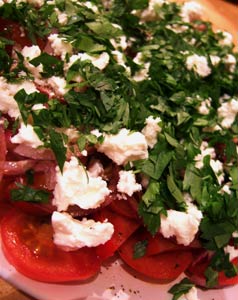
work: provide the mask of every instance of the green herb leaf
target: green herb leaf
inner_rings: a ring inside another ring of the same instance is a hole
[[[146,240],[141,241],[137,242],[134,246],[133,257],[135,259],[137,259],[144,256],[146,252],[146,247],[147,249],[148,241]]]
[[[195,286],[188,278],[183,278],[180,282],[174,285],[170,288],[168,292],[173,295],[173,296],[172,300],[177,300],[183,295],[188,293],[191,288]]]
[[[31,60],[30,61],[31,64],[35,66],[39,66],[41,63],[43,67],[43,71],[42,76],[48,78],[52,76],[63,76],[63,61],[62,61],[55,57],[44,52],[41,55]]]
[[[50,142],[50,146],[54,153],[60,169],[61,171],[62,172],[63,172],[63,168],[66,158],[66,148],[64,145],[64,140],[62,134],[61,134],[57,132],[52,129],[51,128],[49,132]]]
[[[50,198],[50,192],[44,190],[36,189],[33,188],[29,186],[23,185],[19,183],[16,183],[17,189],[12,189],[10,193],[11,193],[11,200],[16,201],[22,201],[38,203],[48,203]]]
[[[206,285],[208,288],[212,288],[216,286],[218,283],[218,272],[213,269],[214,268],[208,267],[205,272],[206,281]]]

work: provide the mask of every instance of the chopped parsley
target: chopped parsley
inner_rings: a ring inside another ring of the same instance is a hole
[[[23,201],[37,203],[49,203],[50,196],[50,192],[40,189],[36,189],[32,187],[18,183],[16,183],[17,188],[11,190],[11,200],[16,201]]]
[[[170,288],[168,292],[172,294],[173,296],[172,300],[177,300],[183,295],[188,293],[191,288],[195,286],[189,279],[185,277],[178,283],[174,285]]]

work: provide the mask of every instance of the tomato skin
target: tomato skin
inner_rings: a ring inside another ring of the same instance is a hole
[[[128,238],[140,225],[140,223],[139,222],[132,219],[127,218],[121,215],[116,214],[115,212],[111,211],[107,208],[104,208],[95,214],[94,218],[98,221],[102,222],[107,219],[110,222],[114,225],[114,232],[112,237],[109,241],[102,245],[99,245],[96,249],[97,254],[100,259],[103,260],[107,259],[109,257],[113,256],[115,252]]]
[[[147,256],[156,255],[161,253],[179,250],[182,250],[189,249],[184,247],[186,246],[180,245],[169,239],[165,238],[159,233],[158,232],[155,236],[151,236],[151,234],[145,230],[139,230],[134,237],[137,241],[147,240],[148,242],[145,255]]]
[[[87,279],[97,274],[100,268],[100,262],[96,255],[94,248],[87,248],[85,247],[73,252],[66,252],[58,248],[52,241],[52,229],[51,225],[44,223],[42,219],[32,217],[21,212],[19,210],[13,209],[2,219],[1,228],[2,245],[4,254],[8,260],[19,272],[32,279],[45,282],[64,282]]]
[[[109,206],[111,210],[123,216],[134,219],[138,219],[139,218],[138,215],[136,208],[135,210],[134,208],[137,203],[135,199],[133,197],[129,197],[129,195],[125,201],[124,199],[120,200],[116,199],[111,202]],[[134,207],[131,206],[133,206],[134,204]]]
[[[138,234],[136,231],[119,249],[119,254],[123,261],[133,269],[137,271],[139,274],[144,275],[148,278],[155,279],[159,284],[168,283],[174,280],[183,272],[184,272],[191,263],[193,258],[191,251],[187,250],[182,250],[165,252],[155,255],[146,256],[146,255],[136,259],[133,258],[134,246],[137,241],[138,243]]]
[[[191,264],[187,270],[186,269],[186,274],[190,279],[193,282],[197,285],[202,287],[206,287],[206,281],[205,272],[209,264],[211,257],[207,255],[202,255],[202,258],[197,260],[195,258],[195,263]],[[226,277],[227,276],[223,272],[219,272],[218,275],[218,284],[214,287],[212,288],[222,288],[226,286],[238,284],[238,275],[230,278]],[[234,258],[232,261],[233,264],[236,265],[238,264],[238,258]]]
[[[7,150],[6,145],[5,135],[4,130],[2,125],[0,125],[0,183],[1,181],[3,176],[4,162],[5,164]]]
[[[3,178],[4,183],[2,189],[2,196],[4,200],[4,202],[7,202],[13,206],[28,214],[30,214],[36,216],[44,216],[49,215],[54,211],[56,210],[56,207],[51,204],[51,198],[49,202],[50,203],[36,203],[24,201],[24,199],[21,200],[23,201],[13,201],[11,198],[11,190],[16,189],[18,188],[16,184],[17,183],[26,184],[26,177],[24,176],[13,176],[11,177],[7,177]],[[46,181],[48,180],[46,174],[44,174],[40,172],[34,174],[34,181],[33,188],[38,189],[47,190],[47,185]],[[1,181],[0,183],[0,193],[1,191]],[[51,197],[52,199],[52,194]]]
[[[218,280],[219,286],[223,287],[226,286],[238,284],[238,275],[233,277],[228,278],[224,273],[225,272],[220,272],[218,276]],[[232,263],[237,266],[238,264],[238,257],[237,257],[232,260]]]

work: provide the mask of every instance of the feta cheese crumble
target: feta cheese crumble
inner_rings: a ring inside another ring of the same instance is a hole
[[[124,128],[114,135],[112,134],[104,134],[104,140],[102,144],[99,144],[97,148],[99,152],[102,152],[117,164],[120,165],[125,165],[127,162],[142,159],[148,158],[147,143],[145,137],[142,133],[138,132],[130,132],[128,129]]]
[[[222,34],[222,38],[220,39],[219,40],[219,44],[222,46],[231,46],[233,42],[233,37],[231,33],[224,31],[218,30],[217,33],[221,33]]]
[[[220,120],[221,118],[221,126],[224,128],[230,128],[234,122],[236,117],[238,113],[238,100],[237,100],[234,98],[233,98],[229,101],[223,102],[217,111],[218,111],[218,116]]]
[[[186,246],[190,244],[194,239],[197,232],[198,232],[200,223],[203,216],[201,211],[191,202],[187,202],[187,211],[183,212],[174,210],[171,209],[167,210],[167,216],[161,215],[161,224],[160,231],[162,235],[166,238],[171,238],[169,237],[175,236],[176,240],[178,244],[182,244]]]
[[[40,46],[34,45],[29,47],[27,46],[24,47],[21,52],[24,57],[24,64],[29,71],[35,76],[33,77],[39,78],[41,77],[40,73],[43,72],[43,68],[41,63],[40,65],[35,67],[35,66],[30,63],[29,61],[41,55],[41,51],[39,47]]]
[[[44,144],[39,138],[37,134],[35,132],[32,125],[28,124],[26,125],[23,123],[21,123],[20,127],[17,134],[11,138],[11,142],[13,143],[22,144],[29,146],[33,148],[38,148],[39,146],[43,146]]]
[[[18,105],[14,98],[15,94],[22,89],[24,89],[27,94],[30,94],[34,92],[38,92],[33,82],[31,81],[26,80],[20,83],[8,83],[6,79],[4,77],[0,77],[0,95],[1,93],[0,102],[0,112],[8,114],[11,118],[16,118],[20,117],[20,113]]]
[[[191,2],[185,2],[181,8],[181,12],[180,15],[183,21],[186,22],[192,22],[192,21],[201,19],[203,14],[203,7],[198,3],[194,1],[189,1]]]
[[[192,70],[200,76],[202,77],[206,77],[211,74],[211,70],[208,64],[207,58],[204,56],[196,55],[198,54],[194,54],[189,56],[186,58],[186,66],[188,70]]]
[[[117,186],[117,190],[122,193],[132,196],[134,192],[141,191],[142,189],[142,188],[141,184],[137,183],[136,180],[135,173],[134,175],[133,171],[127,171],[121,170],[119,173],[119,180]]]
[[[95,247],[106,242],[111,239],[114,232],[114,226],[109,222],[96,222],[92,219],[88,219],[84,218],[80,221],[81,220],[73,219],[70,214],[57,212],[55,211],[52,215],[51,221],[54,232],[53,236],[53,240],[55,244],[65,251],[73,251],[83,247]]]
[[[208,98],[201,102],[200,106],[198,108],[198,112],[203,115],[208,115],[210,113],[211,103],[211,98]]]
[[[62,60],[65,58],[66,54],[71,54],[72,52],[72,45],[63,38],[58,35],[60,34],[54,33],[49,35],[48,40],[50,41],[51,45],[51,46],[53,50],[54,55],[59,56],[60,56]]]
[[[199,300],[197,292],[197,288],[194,286],[185,294],[184,294],[177,299],[179,300]]]
[[[68,91],[68,88],[66,87],[67,83],[65,79],[65,78],[57,76],[53,76],[47,79],[47,84],[51,86],[51,87],[54,91],[55,94],[61,96],[65,95]]]
[[[91,209],[99,207],[105,200],[111,191],[107,187],[107,182],[100,177],[95,178],[80,165],[76,157],[72,157],[70,161],[64,163],[63,173],[62,174],[57,165],[56,170],[56,185],[54,191],[54,196],[53,203],[57,208],[58,211],[62,211],[67,210],[69,205],[76,205],[83,209]]]
[[[233,73],[235,70],[236,63],[236,59],[234,55],[231,54],[227,54],[225,58],[224,57],[224,62],[226,66],[229,71],[229,72]]]
[[[208,143],[206,141],[202,141],[200,148],[201,153],[196,155],[194,159],[196,161],[195,166],[196,168],[200,169],[204,166],[203,162],[203,158],[208,155],[212,158],[210,159],[212,159],[216,157],[216,153],[214,148],[212,147],[208,147]]]
[[[228,253],[229,255],[229,260],[231,261],[236,258],[238,257],[238,249],[237,249],[233,246],[227,245],[224,249],[225,253]]]
[[[148,116],[150,117],[146,118],[146,125],[142,130],[142,134],[145,136],[147,143],[150,148],[153,148],[156,143],[157,143],[157,139],[158,133],[160,133],[162,129],[159,125],[159,123],[163,122],[161,120],[159,117],[154,118],[153,116]]]

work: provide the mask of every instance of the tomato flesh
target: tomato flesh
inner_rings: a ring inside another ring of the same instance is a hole
[[[202,287],[206,287],[206,281],[205,272],[209,264],[211,257],[204,255],[202,258],[195,263],[191,264],[187,270],[186,271],[187,276],[197,285]],[[238,284],[238,275],[230,278],[226,276],[224,272],[219,272],[218,275],[218,284],[213,288],[221,288],[226,286]],[[237,266],[238,262],[238,258],[234,258],[232,261],[233,264]]]
[[[119,254],[123,261],[133,269],[145,276],[152,279],[156,279],[160,283],[168,283],[174,280],[183,272],[184,272],[191,263],[193,258],[192,253],[188,250],[184,250],[164,252],[156,255],[152,255],[148,256],[146,255],[139,258],[133,258],[134,246],[138,240],[138,232],[135,232],[119,249]]]
[[[2,219],[1,228],[2,242],[3,252],[10,263],[22,274],[35,280],[46,282],[63,282],[88,279],[97,274],[100,268],[100,261],[97,257],[94,248],[89,248],[85,247],[73,252],[66,252],[58,248],[52,241],[52,227],[45,219],[41,218],[30,217],[18,210],[13,209]]]
[[[139,222],[132,219],[124,217],[124,216],[116,214],[115,212],[111,211],[107,208],[104,208],[95,215],[95,219],[102,222],[106,220],[106,219],[114,225],[114,232],[111,239],[104,244],[103,245],[99,245],[96,250],[97,254],[100,259],[104,260],[109,257],[113,256],[115,252],[129,237],[140,225],[140,223]]]

